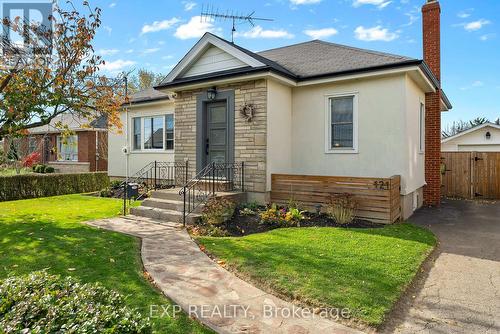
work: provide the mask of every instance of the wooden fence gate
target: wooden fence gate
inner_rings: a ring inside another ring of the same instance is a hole
[[[500,152],[443,152],[441,153],[444,170],[442,177],[442,195],[448,197],[471,199],[500,199]]]

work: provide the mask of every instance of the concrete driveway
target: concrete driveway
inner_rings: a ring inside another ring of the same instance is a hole
[[[438,236],[440,243],[429,272],[427,276],[420,279],[399,305],[387,327],[384,331],[398,333],[500,333],[500,202],[494,203],[445,200],[440,208],[426,209],[420,210],[409,220],[413,223],[430,228]]]

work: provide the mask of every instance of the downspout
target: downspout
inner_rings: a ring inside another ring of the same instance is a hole
[[[129,108],[125,107],[125,114],[126,118],[125,122],[126,134],[126,145],[124,146],[128,147],[129,143],[129,137],[128,114],[128,109]],[[126,153],[125,152],[126,158],[126,175],[125,179],[127,184],[128,184],[129,172],[129,154],[128,150],[130,149],[129,147]]]
[[[93,171],[97,172],[98,170],[99,155],[98,146],[98,137],[99,133],[96,129],[95,134],[95,170]]]
[[[129,153],[130,149],[129,144],[129,139],[128,112],[128,107],[126,103],[125,110],[125,121],[126,139],[126,143],[125,147],[127,147],[128,148],[126,154],[125,152],[126,158],[126,173],[125,178],[126,184],[128,184],[129,174]],[[125,96],[126,102],[127,104],[128,94],[128,80],[127,76],[124,77],[125,89]]]

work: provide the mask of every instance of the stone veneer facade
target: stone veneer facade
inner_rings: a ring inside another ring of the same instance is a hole
[[[217,86],[218,91],[234,90],[235,98],[235,136],[234,155],[236,163],[245,162],[245,191],[265,194],[266,187],[267,115],[267,83],[265,79],[257,80]],[[190,171],[192,178],[195,174],[196,154],[196,121],[197,95],[205,92],[206,88],[193,90],[177,91],[175,102],[175,162],[182,163],[188,158],[190,165]],[[255,118],[249,123],[240,113],[240,108],[245,102],[254,104],[256,108]]]

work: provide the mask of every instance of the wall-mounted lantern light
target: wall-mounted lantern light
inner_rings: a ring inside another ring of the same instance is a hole
[[[217,90],[215,86],[213,87],[208,89],[207,92],[207,99],[210,100],[215,100],[217,95]]]
[[[487,132],[485,136],[487,140],[490,140],[491,138],[491,133],[489,132]]]

